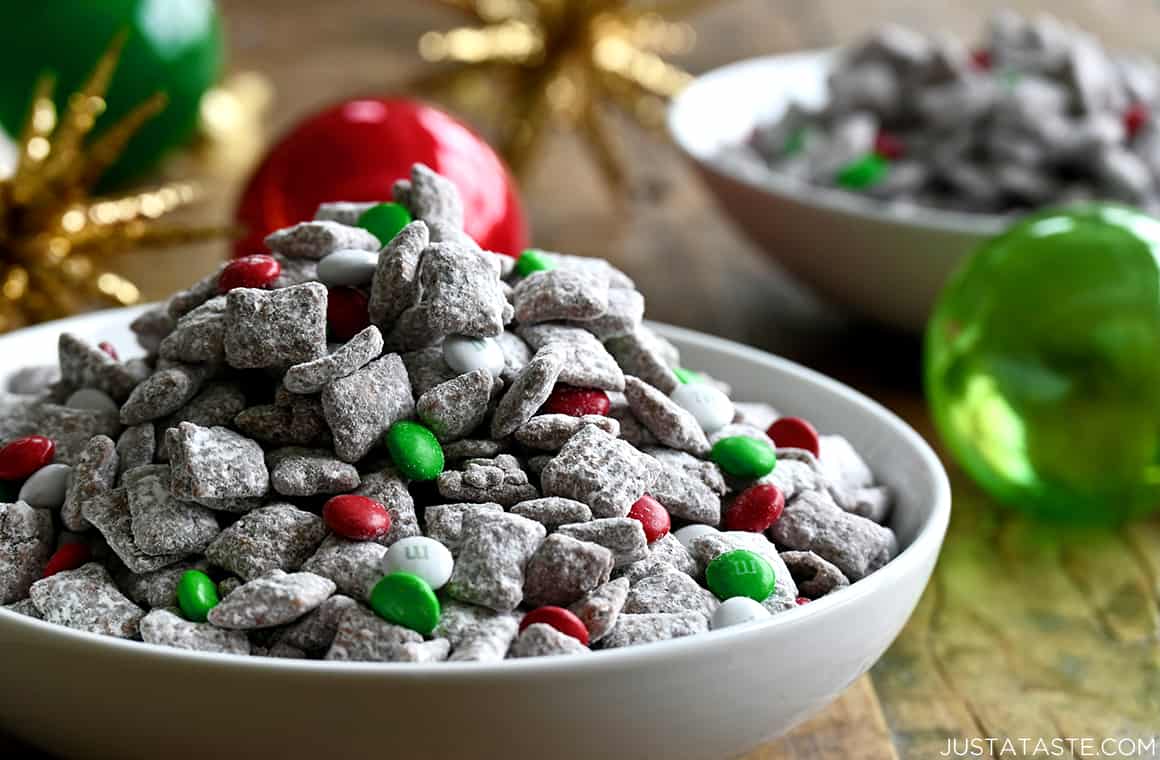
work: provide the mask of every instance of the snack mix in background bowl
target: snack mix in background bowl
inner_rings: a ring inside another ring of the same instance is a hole
[[[1111,55],[1089,33],[1046,15],[1029,20],[1007,10],[992,17],[979,44],[974,48],[945,35],[925,35],[901,26],[889,26],[838,55],[829,76],[825,105],[815,108],[794,104],[779,119],[757,126],[747,144],[730,150],[779,172],[818,185],[842,189],[890,204],[986,214],[1015,214],[1043,206],[1093,200],[1120,201],[1153,213],[1160,209],[1160,128],[1155,121],[1160,74],[1154,61],[1144,56]]]
[[[517,259],[481,250],[462,230],[462,206],[453,184],[418,164],[388,204],[325,203],[314,220],[275,232],[265,240],[272,253],[239,258],[136,318],[132,327],[147,355],[121,360],[115,347],[61,334],[58,366],[29,367],[12,376],[0,412],[0,476],[9,492],[0,508],[0,601],[7,609],[78,630],[184,649],[236,655],[386,662],[490,661],[614,648],[659,641],[769,617],[846,587],[884,567],[899,550],[888,518],[893,497],[847,440],[761,404],[734,403],[720,382],[680,367],[676,349],[642,322],[645,301],[628,277],[605,261],[530,250]]]

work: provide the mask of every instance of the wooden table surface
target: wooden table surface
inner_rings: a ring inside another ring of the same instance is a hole
[[[1160,736],[1160,522],[1153,520],[1117,530],[1061,529],[1031,523],[997,507],[950,463],[955,513],[937,573],[912,620],[882,661],[823,714],[749,756],[753,760],[802,760],[818,758],[930,760],[946,752],[950,738],[1111,738]],[[639,161],[631,170],[635,189],[630,198],[611,198],[576,142],[565,134],[553,138],[523,187],[538,246],[608,258],[635,278],[647,297],[650,317],[756,345],[834,375],[890,406],[929,439],[934,438],[919,383],[919,341],[851,321],[797,286],[727,224],[674,148],[626,125],[616,135]],[[263,71],[275,87],[275,99],[265,124],[266,137],[278,134],[303,115],[341,96],[387,92],[421,69],[412,44],[421,32],[457,23],[456,13],[416,0],[377,3],[360,0],[222,0],[233,68]],[[1160,23],[1160,6],[1150,0],[1041,0],[1033,2],[934,3],[918,0],[737,0],[723,2],[693,18],[700,44],[681,63],[696,73],[741,57],[842,43],[887,20],[973,35],[991,10],[1006,5],[1028,12],[1050,11],[1097,32],[1110,45],[1153,52]],[[125,261],[123,268],[144,283],[147,296],[159,297],[206,271],[225,248],[204,246]],[[208,177],[217,192],[198,218],[228,220],[247,167],[235,152],[219,149],[175,166]],[[32,752],[0,737],[0,757]]]

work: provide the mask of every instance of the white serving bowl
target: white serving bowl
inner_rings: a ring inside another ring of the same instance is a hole
[[[722,160],[722,149],[743,143],[757,125],[777,119],[793,101],[818,106],[826,100],[826,78],[835,55],[831,50],[744,60],[698,76],[672,103],[668,118],[669,131],[677,145],[692,160],[722,208],[758,246],[816,291],[862,315],[907,330],[922,331],[940,288],[960,261],[980,242],[1002,231],[1009,220],[997,215],[971,214],[932,209],[891,207],[852,193],[816,186],[770,170],[757,161]]]
[[[0,727],[66,758],[357,758],[600,758],[717,759],[735,756],[781,734],[824,707],[877,660],[905,624],[931,574],[948,521],[951,493],[939,460],[920,436],[889,411],[845,386],[795,364],[738,344],[676,328],[659,328],[681,348],[686,366],[705,369],[733,385],[738,398],[764,401],[812,419],[821,430],[845,433],[884,481],[900,495],[892,523],[904,549],[892,563],[849,588],[764,621],[677,640],[574,657],[556,657],[489,664],[371,664],[298,661],[202,654],[90,635],[0,610]],[[134,344],[126,326],[137,310],[117,310],[61,321],[0,337],[5,375],[22,364],[54,362],[57,333],[68,330],[93,340],[109,340],[124,351]]]

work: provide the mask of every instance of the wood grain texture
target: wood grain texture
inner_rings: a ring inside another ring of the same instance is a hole
[[[750,760],[813,760],[823,758],[929,760],[945,752],[950,737],[1157,736],[1160,727],[1160,520],[1113,531],[1044,529],[995,506],[951,465],[955,504],[951,530],[934,580],[909,625],[869,678],[860,679],[828,710],[780,740],[749,755]],[[800,288],[729,226],[675,149],[621,122],[613,136],[634,162],[629,171],[635,191],[627,198],[610,198],[579,143],[565,134],[551,136],[523,189],[538,246],[609,258],[635,278],[647,297],[650,317],[752,344],[793,358],[844,380],[891,407],[929,438],[934,437],[918,383],[920,358],[918,341],[853,322]],[[262,70],[274,84],[277,99],[265,123],[270,138],[313,110],[344,96],[390,92],[422,69],[412,44],[422,31],[460,21],[455,12],[423,1],[221,0],[233,68]],[[726,0],[693,19],[700,44],[680,62],[695,73],[747,56],[844,43],[887,20],[973,35],[991,10],[1006,6],[1030,13],[1048,11],[1093,30],[1111,45],[1155,52],[1160,6],[1152,0],[978,0],[969,4],[905,0]],[[211,269],[227,248],[213,245],[123,259],[122,268],[143,283],[148,297],[160,297]],[[204,176],[215,192],[196,218],[228,221],[250,164],[219,150],[171,161],[170,172]],[[28,752],[0,736],[0,757],[22,757]]]

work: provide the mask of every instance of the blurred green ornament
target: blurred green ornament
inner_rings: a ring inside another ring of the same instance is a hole
[[[938,431],[960,464],[994,497],[1031,515],[1074,521],[1111,523],[1153,512],[1160,503],[1160,220],[1115,205],[1095,204],[1060,210],[1051,210],[1029,217],[977,250],[945,288],[926,331],[925,384]]]
[[[168,95],[168,106],[137,133],[115,165],[103,176],[102,186],[115,186],[153,166],[166,150],[189,141],[197,127],[201,96],[218,80],[222,68],[223,47],[218,15],[212,0],[38,0],[7,3],[0,13],[0,126],[11,135],[17,134],[28,111],[37,78],[47,70],[56,75],[57,107],[62,112],[68,94],[80,89],[92,67],[118,33],[127,29],[129,36],[107,96],[108,111],[101,116],[95,134],[101,134],[101,126],[115,123],[135,106],[161,90]]]

